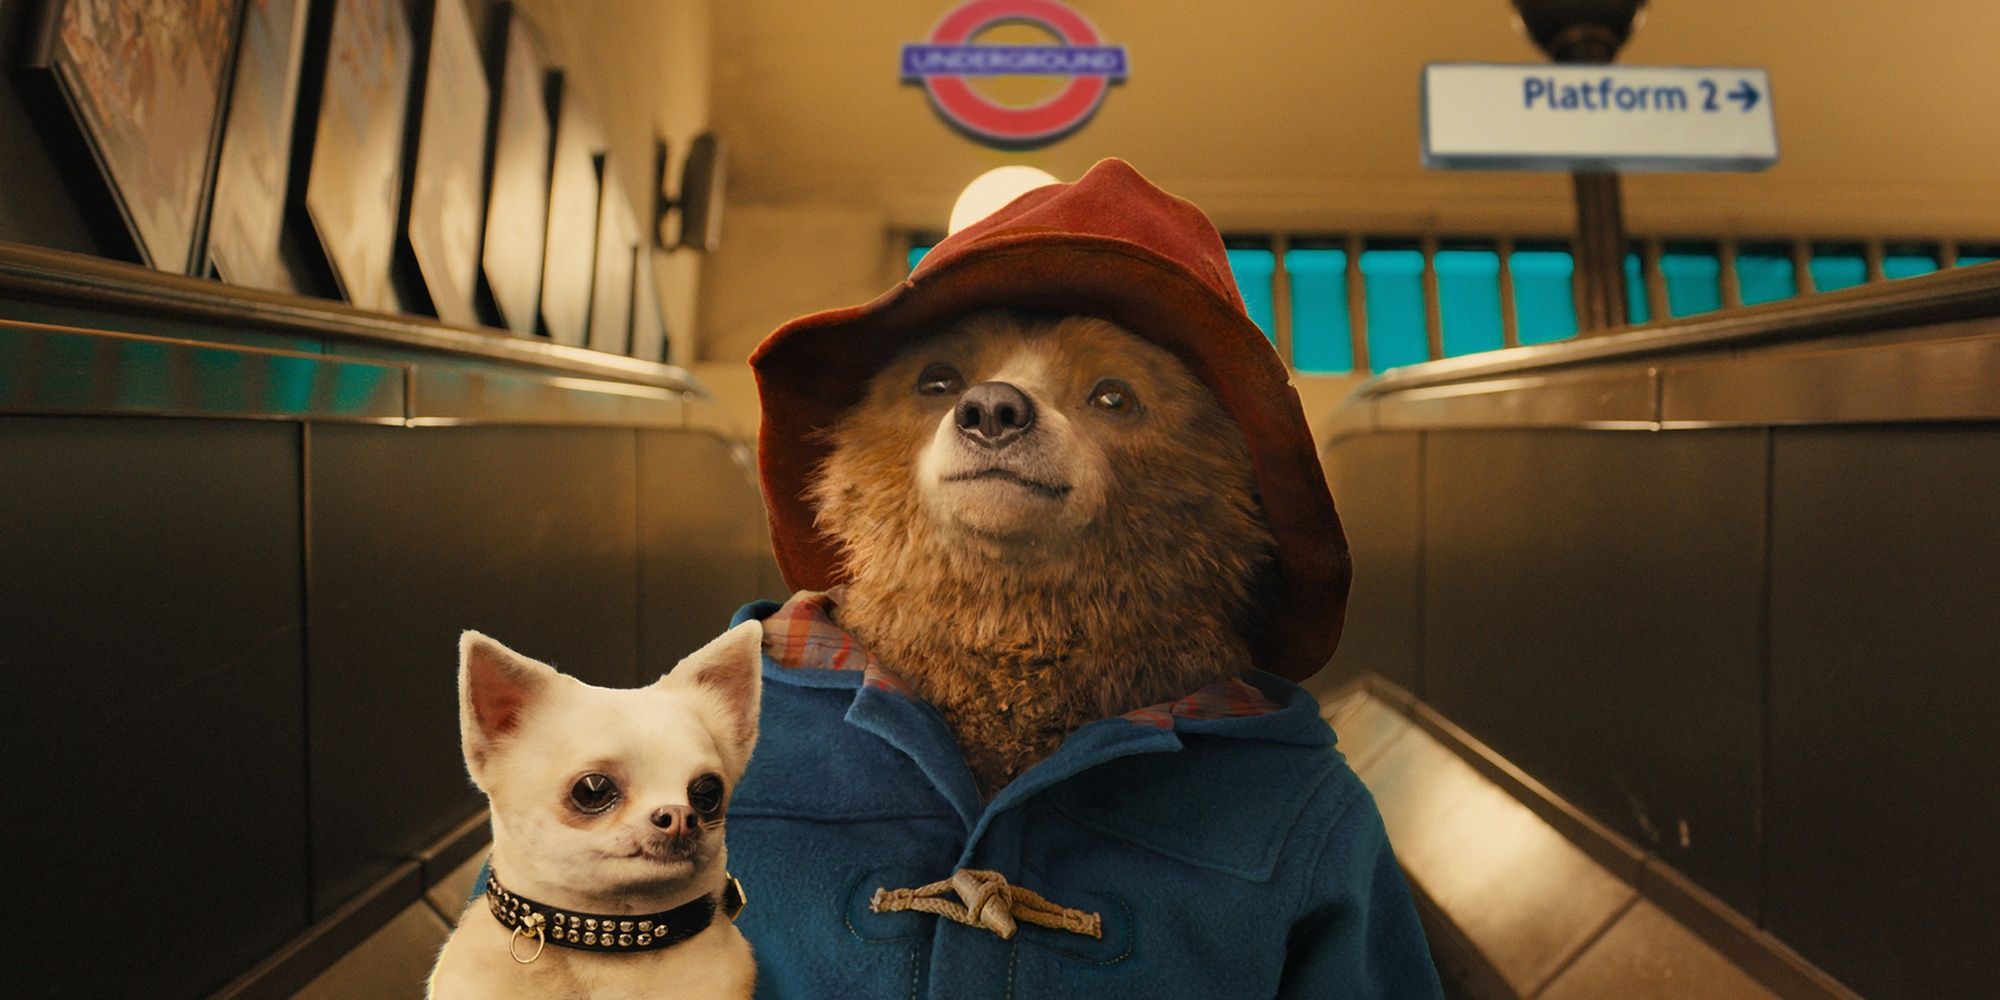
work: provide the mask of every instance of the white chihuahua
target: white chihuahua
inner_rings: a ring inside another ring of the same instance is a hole
[[[428,985],[431,1000],[509,1000],[513,998],[749,998],[755,970],[749,945],[732,923],[744,897],[725,867],[724,820],[731,792],[742,776],[756,738],[761,684],[761,626],[752,620],[723,634],[644,689],[614,690],[589,686],[472,631],[461,639],[460,704],[463,749],[469,773],[491,801],[493,843],[486,894],[472,901],[441,953]]]

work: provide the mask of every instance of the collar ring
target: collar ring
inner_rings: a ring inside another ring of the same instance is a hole
[[[531,964],[539,958],[546,946],[547,940],[542,925],[538,922],[525,922],[514,926],[509,942],[509,955],[517,964],[526,965]],[[536,947],[532,954],[524,958],[518,954],[517,940],[525,936],[536,942]]]

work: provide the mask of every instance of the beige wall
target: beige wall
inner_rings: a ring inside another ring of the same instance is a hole
[[[1102,155],[1122,155],[1171,188],[1194,198],[1226,225],[1377,226],[1565,224],[1566,190],[1559,177],[1519,174],[1451,174],[1425,171],[1418,162],[1418,77],[1423,63],[1440,60],[1540,61],[1542,57],[1511,27],[1507,0],[1400,0],[1391,4],[1306,0],[1073,0],[1109,40],[1129,46],[1133,77],[1111,93],[1097,119],[1052,148],[1016,155],[992,151],[960,137],[937,118],[919,88],[896,83],[894,61],[899,44],[921,39],[952,0],[879,0],[863,6],[736,0],[717,11],[716,121],[737,148],[736,192],[746,201],[832,200],[880,207],[899,225],[936,225],[959,186],[986,166],[1019,159],[1071,178]],[[1767,174],[1635,177],[1630,192],[1635,227],[1715,230],[1725,227],[2000,231],[2000,204],[1990,167],[2000,160],[2000,129],[1987,127],[2000,94],[1990,51],[2000,32],[2000,5],[1954,0],[1659,0],[1623,57],[1633,63],[1763,65],[1772,72],[1783,160]]]
[[[858,304],[876,297],[901,276],[894,263],[905,258],[905,245],[879,207],[841,202],[810,202],[787,204],[733,201],[725,212],[723,248],[709,260],[709,287],[718,292],[702,311],[702,352],[704,361],[740,361],[778,324],[792,317],[831,306]]]
[[[1439,173],[1418,164],[1418,78],[1423,63],[1442,60],[1541,61],[1511,25],[1507,0],[1401,0],[1389,4],[1302,0],[1072,0],[1110,41],[1129,46],[1133,74],[1080,132],[1044,150],[1007,154],[967,141],[936,117],[920,88],[898,84],[893,60],[900,44],[920,40],[955,0],[878,0],[864,5],[735,0],[715,9],[714,121],[731,146],[731,195],[722,251],[712,257],[701,316],[700,369],[720,383],[766,331],[800,312],[863,302],[890,286],[900,251],[889,234],[940,227],[960,186],[989,166],[1024,161],[1071,179],[1103,155],[1123,155],[1169,189],[1197,201],[1226,229],[1566,232],[1571,226],[1569,185],[1563,175]],[[1629,225],[1635,233],[2000,237],[2000,128],[1990,127],[2000,90],[1990,51],[2000,32],[2000,4],[1942,0],[1660,0],[1624,55],[1632,63],[1768,66],[1773,84],[1783,160],[1766,174],[1633,176],[1627,183]],[[1013,101],[1035,98],[1047,81],[1002,82]],[[1032,29],[1010,27],[1007,42],[1033,39]],[[737,410],[754,419],[754,401],[741,400]],[[1346,388],[1309,387],[1320,397]]]
[[[591,111],[607,141],[608,162],[633,205],[633,215],[643,233],[650,232],[654,137],[666,137],[673,158],[669,168],[670,187],[692,139],[710,125],[711,42],[711,0],[519,0],[516,5],[535,30],[550,64],[565,71],[567,81]],[[702,267],[702,255],[687,251],[653,254],[655,272],[676,360],[690,356],[695,336]],[[497,5],[496,0],[473,0],[468,5],[476,17]]]

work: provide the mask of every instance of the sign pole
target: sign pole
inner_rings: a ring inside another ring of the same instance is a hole
[[[1623,261],[1626,246],[1620,177],[1615,171],[1576,171],[1572,172],[1577,228],[1574,256],[1578,290],[1578,329],[1585,334],[1626,324],[1626,294]],[[1522,29],[1558,64],[1610,64],[1630,35],[1645,0],[1514,0]]]
[[[1623,222],[1621,180],[1617,172],[1579,171],[1572,173],[1577,221],[1575,265],[1579,291],[1578,329],[1585,333],[1623,326],[1627,322],[1625,276],[1623,260],[1627,240]]]

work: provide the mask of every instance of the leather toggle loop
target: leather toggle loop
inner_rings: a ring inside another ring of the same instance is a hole
[[[1031,890],[1009,884],[1001,872],[961,868],[947,879],[916,888],[878,888],[870,903],[871,912],[882,913],[910,911],[928,913],[970,926],[985,928],[1003,940],[1011,940],[1017,931],[1017,921],[1094,938],[1102,938],[1101,915],[1059,906]],[[957,899],[944,898],[947,893],[955,894]]]

